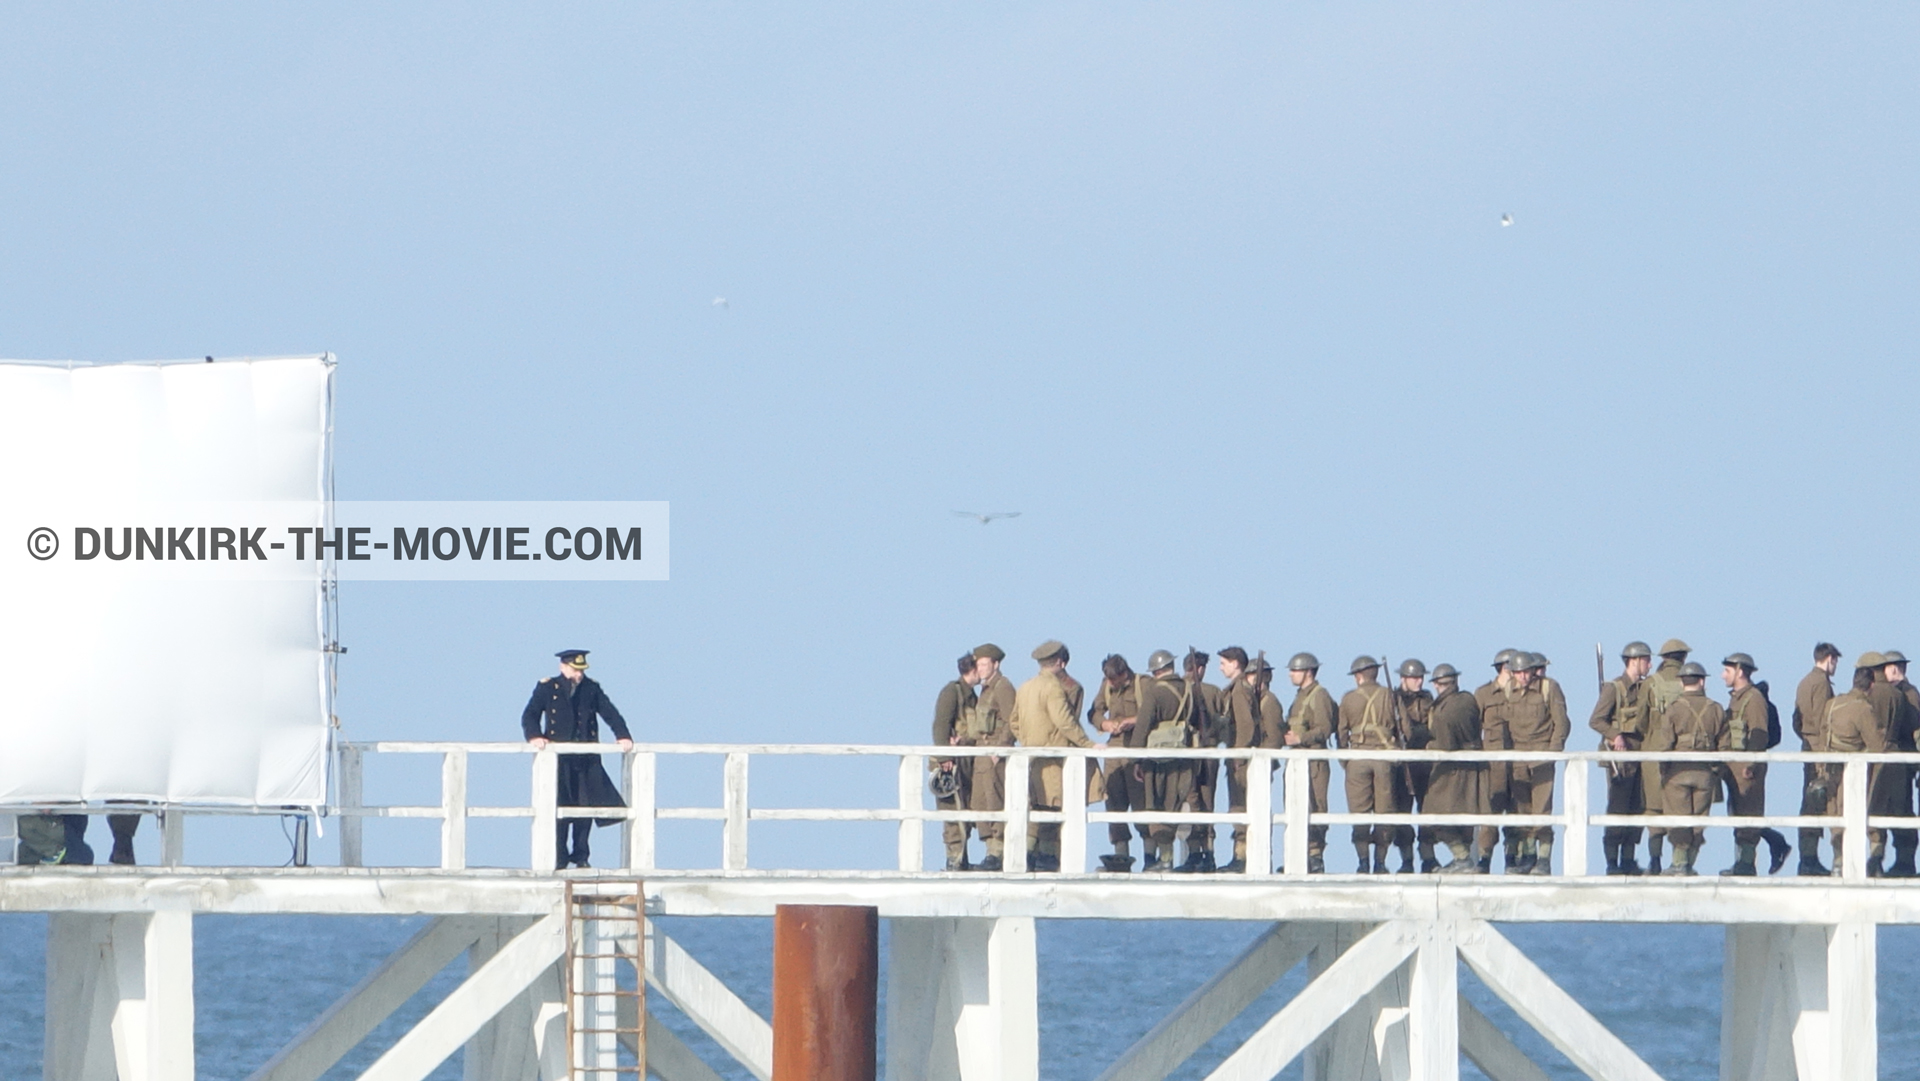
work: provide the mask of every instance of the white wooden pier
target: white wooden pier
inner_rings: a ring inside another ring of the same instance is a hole
[[[1562,790],[1555,814],[1443,821],[1560,827],[1562,866],[1554,876],[1306,875],[1306,764],[1312,757],[1397,757],[1386,752],[1230,752],[1279,765],[1272,786],[1254,785],[1245,815],[1104,814],[1077,799],[1089,754],[1047,749],[1068,762],[1067,806],[1050,814],[1028,808],[1023,778],[1036,752],[1010,751],[1007,810],[946,816],[926,808],[927,747],[641,745],[621,763],[631,805],[616,868],[554,873],[553,749],[536,753],[523,744],[371,743],[343,748],[337,813],[342,867],[64,867],[0,869],[0,911],[49,913],[45,1079],[58,1081],[189,1081],[194,1076],[192,916],[206,912],[433,916],[411,941],[257,1069],[249,1081],[315,1081],[436,973],[466,953],[471,975],[361,1075],[371,1081],[418,1081],[463,1047],[467,1081],[614,1079],[640,1049],[632,1037],[570,1037],[585,995],[614,991],[614,966],[583,960],[582,906],[613,913],[638,884],[645,910],[596,925],[609,950],[643,966],[647,991],[670,1000],[758,1081],[772,1081],[769,1023],[645,918],[653,916],[771,916],[776,904],[872,905],[890,925],[884,1074],[892,1081],[1035,1081],[1049,1073],[1039,1058],[1035,919],[1264,920],[1270,928],[1107,1066],[1101,1081],[1162,1081],[1292,969],[1305,965],[1310,982],[1211,1072],[1207,1081],[1265,1081],[1298,1059],[1312,1081],[1452,1081],[1465,1057],[1496,1081],[1533,1081],[1547,1075],[1458,991],[1462,964],[1583,1072],[1600,1081],[1651,1081],[1659,1075],[1500,932],[1499,924],[1546,922],[1696,922],[1725,926],[1722,1079],[1865,1079],[1877,1077],[1876,936],[1879,925],[1920,923],[1920,881],[1867,878],[1864,843],[1848,843],[1841,875],[1831,878],[1618,878],[1590,872],[1588,836],[1608,824],[1844,826],[1858,839],[1869,829],[1914,821],[1865,817],[1868,755],[1845,759],[1846,818],[1614,818],[1593,812],[1589,794],[1609,754],[1491,754],[1484,757],[1560,761]],[[1249,875],[1087,874],[1088,836],[1110,821],[1250,822]],[[751,763],[762,756],[865,756],[898,773],[898,801],[886,807],[758,808],[750,798]],[[754,868],[748,844],[755,821],[897,822],[897,866],[891,870],[793,871]],[[1007,822],[1007,872],[992,874],[926,871],[927,839],[943,818]],[[363,867],[364,831],[377,818],[437,818],[442,841],[438,867]],[[362,786],[366,762],[378,755],[438,755],[442,782],[439,804],[376,805]],[[473,754],[525,754],[534,768],[530,806],[473,806],[467,796],[467,764]],[[529,820],[528,858],[523,869],[468,867],[467,822],[488,816]],[[709,868],[656,868],[656,827],[675,818],[718,820],[723,838]],[[721,792],[705,807],[659,806],[654,780],[685,755],[721,756]],[[646,1025],[645,1066],[663,1081],[714,1081],[715,1070],[660,1024]],[[1063,874],[1026,873],[1025,823],[1061,821]],[[1776,783],[1797,785],[1805,754],[1690,755],[1775,762]],[[188,815],[169,815],[169,861],[177,863]],[[1315,825],[1355,821],[1339,813],[1310,816]]]

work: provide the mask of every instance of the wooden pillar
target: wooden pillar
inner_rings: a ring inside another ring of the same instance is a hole
[[[774,924],[773,1001],[773,1081],[875,1081],[877,1060],[878,909],[868,906],[782,905],[776,908]]]

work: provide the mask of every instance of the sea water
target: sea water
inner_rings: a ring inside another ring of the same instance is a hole
[[[423,920],[386,917],[244,916],[210,915],[195,918],[197,1053],[200,1078],[240,1081],[417,930]],[[1243,950],[1265,926],[1247,922],[1044,920],[1037,923],[1040,982],[1041,1074],[1046,1081],[1091,1081],[1159,1018]],[[1717,1075],[1723,932],[1718,926],[1622,924],[1502,925],[1501,931],[1669,1081],[1712,1081]],[[45,918],[37,915],[0,915],[0,1080],[37,1077],[42,1059]],[[1879,932],[1880,1077],[1920,1079],[1920,928],[1882,927]],[[659,925],[764,1016],[770,1015],[771,920],[742,918],[669,918]],[[465,975],[465,961],[457,961],[326,1075],[339,1081],[354,1078]],[[1303,985],[1304,965],[1282,981],[1191,1059],[1175,1078],[1201,1079]],[[1557,1079],[1582,1076],[1462,966],[1464,993]],[[751,1079],[657,994],[649,1002],[662,1020],[732,1081]],[[441,1081],[459,1078],[458,1054],[432,1075]],[[1300,1076],[1297,1063],[1281,1076]],[[1462,1076],[1479,1077],[1469,1063]]]

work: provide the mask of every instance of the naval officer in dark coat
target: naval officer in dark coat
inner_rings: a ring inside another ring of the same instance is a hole
[[[522,714],[523,735],[538,749],[552,742],[599,742],[597,718],[606,720],[623,752],[634,746],[627,724],[598,682],[585,676],[588,665],[586,650],[563,650],[555,655],[560,659],[559,675],[540,680]],[[605,770],[598,755],[574,754],[560,756],[557,781],[557,806],[625,807],[618,789]],[[556,869],[589,866],[589,835],[596,819],[564,817],[557,822]],[[621,819],[598,819],[601,825],[613,825]]]

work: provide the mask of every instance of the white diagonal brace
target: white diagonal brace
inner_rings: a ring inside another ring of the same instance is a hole
[[[1238,957],[1175,1008],[1103,1073],[1098,1081],[1162,1081],[1312,951],[1321,935],[1298,924],[1276,923]]]
[[[1417,937],[1405,921],[1384,923],[1344,952],[1207,1077],[1207,1081],[1270,1081],[1321,1034],[1404,962],[1417,946]]]
[[[1545,1071],[1521,1050],[1499,1029],[1462,995],[1458,1000],[1460,1050],[1492,1081],[1551,1081]]]
[[[478,938],[488,920],[441,916],[425,926],[362,981],[336,1001],[252,1075],[247,1081],[315,1081]]]
[[[518,935],[484,963],[364,1072],[359,1081],[421,1081],[558,960],[565,953],[567,926],[565,913],[553,912]]]
[[[1460,954],[1482,981],[1585,1074],[1596,1081],[1662,1081],[1657,1073],[1500,933],[1482,920],[1465,925],[1459,940]]]
[[[663,1081],[722,1081],[721,1076],[674,1034],[649,1010],[645,1024],[645,1052],[648,1071]],[[637,1054],[639,1041],[631,1030],[635,1028],[639,1005],[637,997],[622,994],[617,1001],[617,1026],[622,1030],[618,1037],[628,1051]]]
[[[772,1032],[770,1024],[747,1005],[708,970],[648,921],[644,929],[647,940],[645,972],[648,985],[662,994],[760,1081],[772,1081]]]

